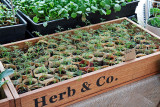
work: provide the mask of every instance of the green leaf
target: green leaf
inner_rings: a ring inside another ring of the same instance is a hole
[[[103,8],[105,6],[105,2],[103,1],[101,1],[100,4]]]
[[[44,22],[43,25],[45,27],[47,27],[48,23],[46,22]]]
[[[120,5],[125,6],[126,6],[126,2],[124,2]]]
[[[87,12],[91,12],[89,11],[92,9],[88,8],[86,10]]]
[[[99,10],[96,8],[98,7],[93,6],[91,6],[91,9],[95,11]]]
[[[58,15],[62,14],[64,10],[64,8],[60,9],[60,11],[58,13]]]
[[[106,15],[106,11],[105,11],[102,9],[100,9],[100,13]]]
[[[36,15],[34,18],[33,16],[33,21],[36,23],[38,23],[39,19]]]
[[[119,4],[115,4],[114,7],[115,12],[120,11],[121,10],[121,6]]]
[[[107,10],[106,13],[107,15],[111,14],[111,10]]]
[[[14,73],[13,69],[7,69],[1,73],[0,74],[0,82],[2,79],[3,78],[10,75]]]
[[[132,0],[127,0],[127,2],[132,2]]]
[[[109,5],[111,4],[111,0],[105,0],[105,3]]]
[[[37,13],[44,14],[44,11],[42,10],[41,11],[37,11],[39,12]]]
[[[82,11],[77,11],[77,14],[82,14]]]
[[[106,4],[105,7],[106,10],[108,10],[112,7],[110,5]]]
[[[71,16],[72,18],[76,18],[77,17],[77,13],[72,13]]]
[[[9,81],[3,81],[5,82],[0,81],[0,87],[3,87],[1,86],[8,82]]]

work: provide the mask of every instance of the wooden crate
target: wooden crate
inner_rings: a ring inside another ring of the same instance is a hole
[[[48,86],[38,89],[22,94],[18,95],[18,94],[12,83],[8,84],[11,91],[15,99],[16,106],[18,107],[22,106],[23,107],[37,107],[44,106],[48,107],[59,106],[66,106],[74,103],[88,98],[102,93],[125,85],[145,78],[156,74],[160,71],[160,52],[156,52],[156,53],[151,54],[134,60],[122,63],[109,67],[99,70],[77,77],[61,82]],[[119,23],[123,21],[123,20],[127,20],[138,27],[142,30],[149,33],[154,37],[155,37],[159,38],[158,43],[160,39],[160,38],[154,34],[147,30],[141,27],[132,21],[126,18],[122,18],[115,20],[111,21],[93,25],[87,27],[79,28],[77,29],[86,29],[86,30],[91,28],[94,29],[98,29],[101,25],[109,23]],[[44,37],[37,37],[39,38],[30,39],[13,43],[3,45],[6,47],[9,47],[15,45],[17,45],[22,49],[26,47],[25,42],[29,41],[33,43],[35,43],[40,39]],[[62,33],[73,32],[73,30],[69,30]],[[7,77],[4,79],[11,81],[9,77]],[[59,35],[59,33],[57,33],[53,36]]]
[[[14,100],[14,99],[9,88],[8,88],[7,84],[6,84],[2,86],[2,90],[3,89],[6,96],[6,98],[0,100],[0,107],[15,107]],[[2,66],[2,63],[0,63],[0,70],[4,70]],[[8,82],[8,84],[9,84],[9,83]]]

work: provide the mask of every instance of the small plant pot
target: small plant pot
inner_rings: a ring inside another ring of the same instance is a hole
[[[39,83],[46,86],[48,84],[52,81],[56,79],[52,76],[54,75],[45,74],[43,75],[41,75],[38,79]]]
[[[22,71],[21,73],[22,79],[27,79],[29,75],[30,76],[33,76],[33,74],[32,70],[28,70],[26,71]]]
[[[76,50],[76,46],[72,45],[68,45],[66,48],[66,50],[74,50],[72,51]]]
[[[6,69],[10,69],[10,68],[14,70],[16,73],[17,71],[17,67],[15,65],[11,64],[6,64],[4,65]]]
[[[22,81],[22,79],[20,73],[16,72],[15,71],[13,75],[12,73],[9,77],[10,77],[13,84],[16,85],[21,83]]]
[[[95,67],[89,67],[86,71],[87,73],[94,72],[96,70]]]
[[[84,54],[86,53],[82,54],[82,57],[86,60],[90,62],[92,62],[94,58],[94,55],[92,54]]]
[[[146,45],[142,44],[137,44],[136,47],[136,49],[146,49],[148,47]]]
[[[126,54],[122,51],[118,51],[114,53],[114,55],[119,56],[124,56]]]
[[[45,85],[47,86],[53,84],[58,83],[56,82],[60,82],[58,81],[60,80],[53,78],[49,80],[48,80]]]
[[[117,63],[120,62],[125,62],[125,57],[123,55],[122,57],[118,57],[115,59]]]
[[[115,56],[112,54],[105,54],[104,57],[103,61],[103,65],[109,65],[110,66],[115,65]]]
[[[108,43],[104,43],[103,46],[105,48],[114,48],[115,47],[115,43],[113,42],[106,42]]]
[[[47,50],[48,48],[49,50],[52,49],[56,49],[58,47],[57,43],[52,43],[48,44]]]
[[[147,23],[146,25],[146,29],[147,29],[157,35],[160,36],[160,28],[155,27],[150,25]]]
[[[94,56],[92,64],[93,63],[94,66],[96,64],[94,62],[98,63],[97,64],[97,66],[101,66],[103,64],[103,60],[104,54],[103,52],[96,52],[93,54]]]
[[[70,72],[74,72],[78,70],[78,67],[75,65],[67,65],[66,68],[66,70]]]
[[[61,77],[61,81],[62,81],[72,78],[70,75],[64,75]]]
[[[21,94],[29,91],[28,86],[24,84],[20,83],[22,84],[17,85],[16,88],[18,94]]]
[[[82,54],[84,52],[80,50],[74,50],[72,53],[73,56],[78,56]]]
[[[51,57],[50,56],[49,61],[60,61],[62,58],[63,57],[59,55],[55,55]]]
[[[55,68],[60,67],[60,62],[58,61],[49,61],[49,68]]]
[[[151,42],[147,40],[143,39],[145,40],[140,40],[140,43],[146,45],[146,46],[150,44],[151,44]]]
[[[115,53],[115,48],[113,47],[106,47],[102,49],[101,48],[100,52],[109,53]]]
[[[73,64],[72,63],[72,57],[68,57],[59,61],[61,61],[61,66],[65,65],[63,66],[65,66]]]
[[[72,56],[71,52],[65,51],[61,53],[63,57],[71,57]]]
[[[82,60],[79,64],[79,70],[86,71],[87,71],[87,70],[90,66],[90,62],[86,60]]]
[[[34,70],[33,72],[35,77],[40,77],[41,76],[48,71],[46,67],[44,66],[40,67],[39,67],[35,69]]]
[[[38,83],[37,79],[33,78],[26,78],[28,79],[25,79],[21,82],[26,85],[27,85],[29,89],[34,86],[34,85]]]
[[[124,41],[120,40],[116,40],[114,41],[116,45],[124,45],[126,43]]]
[[[48,42],[44,40],[39,40],[41,41],[38,41],[37,45],[42,46],[45,48],[48,48],[49,44]]]
[[[63,51],[67,50],[66,49],[66,46],[64,45],[58,45],[60,46],[56,48],[56,51],[60,53],[60,54],[64,52]]]
[[[66,73],[69,78],[73,78],[75,73],[76,72],[72,72],[68,71]]]
[[[38,89],[44,87],[40,84],[34,84],[36,85],[32,85],[30,88],[30,90],[33,90]]]
[[[66,71],[64,67],[59,67],[55,69],[55,73],[59,74],[57,75],[61,77],[62,76],[67,73],[66,72]]]
[[[73,44],[76,44],[82,41],[82,39],[80,38],[71,37],[70,39],[71,39]]]
[[[79,66],[79,63],[84,59],[80,56],[73,56],[72,59],[72,64],[75,65]]]
[[[49,50],[49,56],[52,57],[55,55],[57,55],[61,54],[53,49],[49,49],[48,52]]]

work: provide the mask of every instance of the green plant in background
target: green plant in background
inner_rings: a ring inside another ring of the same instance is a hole
[[[150,14],[154,17],[152,19],[151,17],[148,21],[148,24],[152,26],[160,28],[160,9],[158,8],[151,8],[150,10]]]
[[[151,8],[150,10],[150,14],[154,16],[155,17],[160,17],[160,9],[158,8]]]
[[[0,74],[0,87],[8,81],[2,81],[3,78],[10,75],[14,73],[15,72],[11,69],[7,69],[1,73]]]
[[[8,7],[0,2],[0,27],[5,26],[18,24],[19,22],[19,21],[15,16],[13,12],[14,10],[7,8]]]
[[[82,20],[85,21],[87,16],[89,12],[96,13],[94,12],[99,11],[101,14],[108,15],[111,13],[111,7],[113,7],[115,11],[119,11],[121,10],[121,6],[125,6],[127,1],[128,2],[133,1],[131,0],[14,0],[13,3],[15,6],[16,7],[20,9],[21,11],[27,15],[36,23],[44,22],[44,26],[47,26],[47,21],[59,19],[64,18],[70,18],[68,17],[76,18],[78,14],[79,15],[82,15]]]

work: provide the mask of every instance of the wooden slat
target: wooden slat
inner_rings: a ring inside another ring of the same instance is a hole
[[[6,98],[1,100],[0,101],[0,107],[15,107],[14,100],[9,88],[8,88],[7,84],[10,84],[8,83],[2,86],[2,87],[6,96]],[[0,61],[0,71],[4,71],[2,68],[2,64]],[[4,81],[4,80],[3,79],[3,81]],[[11,82],[11,84],[12,84],[12,83]]]

